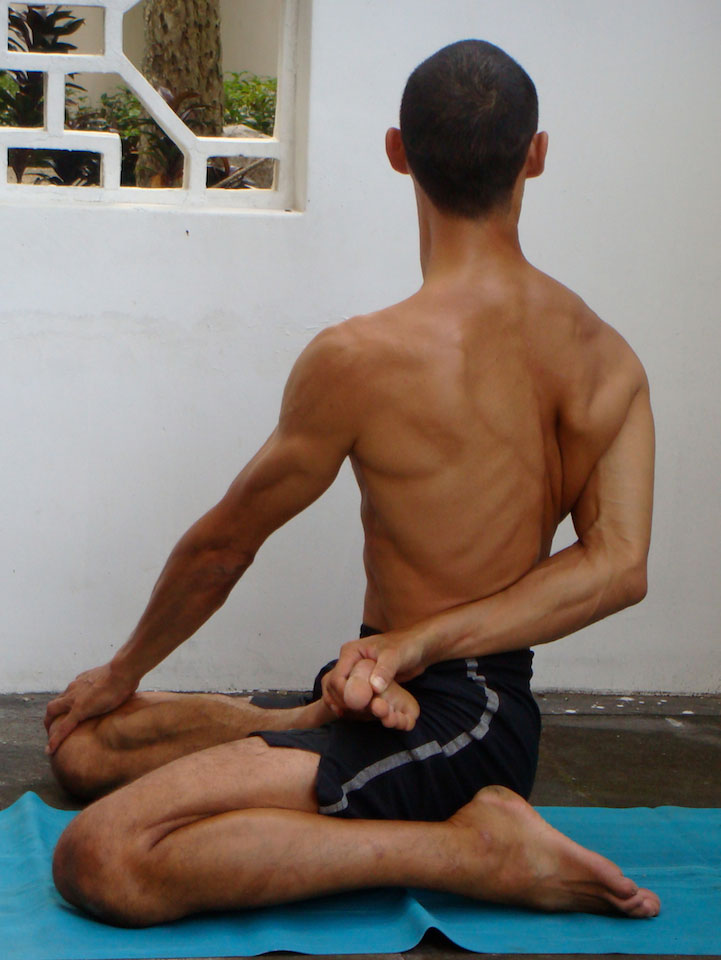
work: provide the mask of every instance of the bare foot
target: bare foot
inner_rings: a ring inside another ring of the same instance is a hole
[[[485,900],[521,905],[547,911],[569,911],[622,914],[634,918],[656,917],[660,909],[660,900],[652,891],[639,888],[611,861],[579,845],[553,828],[520,796],[502,787],[493,786],[482,789],[474,799],[447,822],[466,831],[463,846],[468,852],[467,866],[459,870],[457,893]],[[472,833],[475,843],[468,844]]]
[[[321,699],[300,707],[263,709],[261,718],[258,708],[252,705],[249,698],[232,696],[225,694],[201,694],[192,696],[205,698],[224,705],[228,718],[232,717],[232,711],[235,711],[235,719],[241,736],[247,736],[249,724],[256,729],[278,730],[315,728],[338,719]]]
[[[134,750],[165,742],[183,740],[190,747],[197,749],[245,737],[255,730],[307,729],[320,726],[337,718],[321,700],[299,707],[275,709],[263,709],[250,704],[250,698],[211,693],[144,692],[133,694],[128,701],[111,714],[101,716],[86,722],[87,727],[94,731],[105,747],[115,750]]]
[[[370,676],[375,665],[375,661],[369,659],[360,661],[353,669],[347,680],[344,692],[344,700],[348,707],[355,712],[370,709],[371,714],[382,722],[388,728],[412,730],[420,712],[418,703],[411,693],[394,681],[388,687],[383,694],[377,695],[370,684]]]

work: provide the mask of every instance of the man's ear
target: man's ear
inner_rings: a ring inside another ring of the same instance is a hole
[[[547,132],[538,132],[534,136],[531,142],[528,153],[525,168],[525,179],[534,178],[540,176],[544,171],[549,140]]]
[[[393,169],[398,172],[407,175],[409,171],[405,151],[399,128],[392,127],[387,131],[385,140],[386,152],[390,163]]]

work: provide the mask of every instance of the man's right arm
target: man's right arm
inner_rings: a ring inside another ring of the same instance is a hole
[[[315,339],[297,361],[286,385],[278,426],[261,449],[237,477],[222,500],[187,531],[170,554],[137,627],[110,662],[80,675],[47,709],[46,726],[51,729],[48,750],[52,753],[82,720],[114,710],[134,693],[141,678],[188,638],[223,604],[234,586],[252,562],[257,550],[270,534],[320,496],[332,482],[355,440],[356,418],[354,402],[353,359],[341,328],[332,328]]]

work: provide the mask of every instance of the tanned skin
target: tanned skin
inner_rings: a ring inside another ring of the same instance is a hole
[[[58,777],[89,795],[124,784],[76,817],[59,841],[54,864],[56,884],[66,898],[109,922],[138,925],[161,922],[198,911],[275,903],[344,889],[393,884],[422,886],[546,910],[614,911],[633,917],[653,917],[660,908],[655,894],[638,888],[616,866],[551,829],[524,800],[502,787],[487,787],[447,822],[438,824],[344,821],[317,814],[317,754],[269,746],[249,732],[273,726],[311,726],[352,709],[405,729],[412,727],[419,707],[399,683],[442,660],[520,649],[559,638],[643,598],[650,531],[653,476],[653,427],[644,370],[628,345],[575,295],[531,266],[522,255],[517,231],[525,180],[543,172],[548,138],[537,133],[509,203],[476,221],[439,212],[416,183],[424,286],[405,302],[323,331],[301,355],[287,383],[277,428],[220,502],[185,534],[171,555],[134,634],[109,663],[81,675],[48,708],[49,748]],[[362,495],[367,581],[364,620],[383,633],[343,645],[338,664],[326,679],[323,700],[297,711],[267,711],[226,697],[134,694],[141,678],[186,639],[220,606],[268,536],[328,489],[345,458],[350,456]],[[573,546],[549,557],[556,525],[570,512],[579,538]],[[396,171],[408,172],[399,130],[387,133],[387,154]]]
[[[528,647],[557,639],[642,599],[646,591],[646,563],[651,530],[654,453],[654,434],[647,379],[640,362],[620,335],[596,316],[575,294],[531,266],[521,254],[516,230],[524,181],[519,181],[508,217],[479,222],[443,217],[417,186],[424,282],[422,290],[402,304],[352,322],[342,333],[364,337],[383,373],[374,378],[367,432],[351,454],[362,496],[367,582],[364,619],[385,633],[343,646],[337,670],[325,680],[327,702],[342,713],[344,683],[360,657],[377,661],[366,696],[385,690],[390,678],[411,679],[432,663],[460,656],[479,656]],[[549,559],[554,530],[570,512],[579,540]],[[524,177],[542,173],[547,145],[545,134],[538,134],[531,147]],[[387,148],[396,170],[407,171],[398,132],[389,130]]]

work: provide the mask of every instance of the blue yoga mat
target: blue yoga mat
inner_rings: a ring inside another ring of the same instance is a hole
[[[51,855],[58,836],[76,813],[49,808],[34,793],[28,793],[0,815],[0,953],[5,960],[136,960],[142,958],[238,957],[279,950],[316,954],[361,953],[394,953],[412,948],[431,927],[441,931],[459,946],[476,952],[525,953],[721,954],[721,809],[692,809],[671,807],[622,809],[545,807],[540,811],[552,824],[577,841],[610,857],[641,885],[655,890],[662,897],[662,915],[647,921],[574,914],[546,914],[479,903],[454,896],[419,890],[375,890],[318,899],[279,907],[195,917],[164,926],[139,930],[118,929],[95,922],[61,900],[51,881]]]

